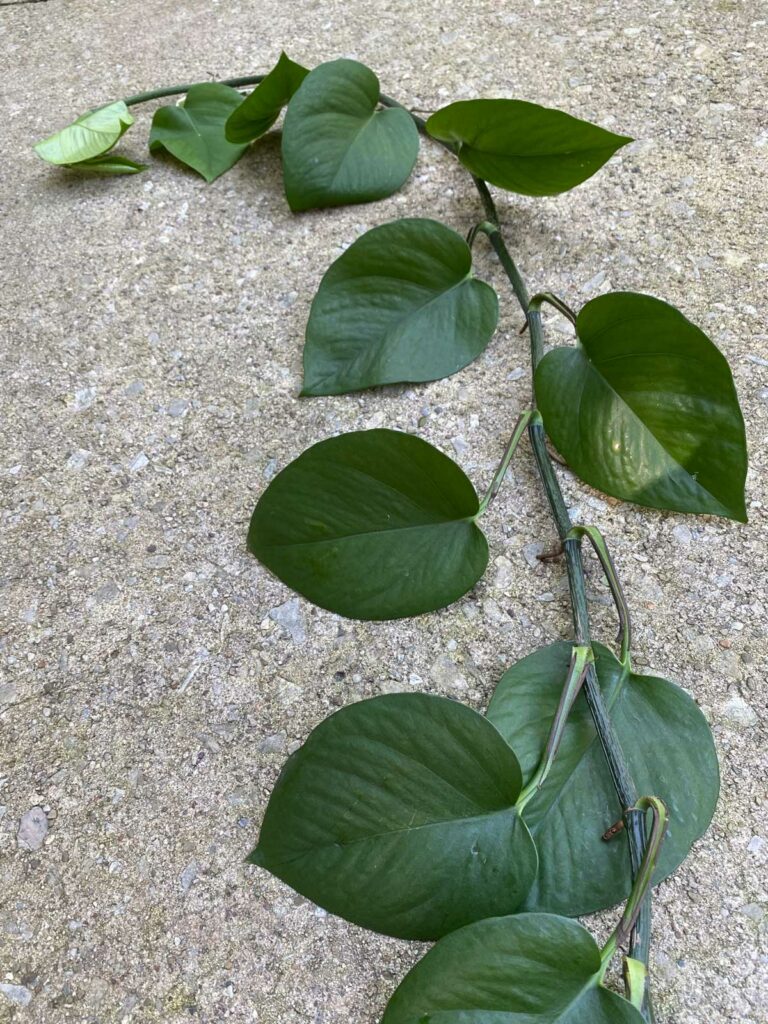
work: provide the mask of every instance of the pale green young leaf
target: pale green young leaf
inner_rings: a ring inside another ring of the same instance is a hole
[[[73,123],[50,137],[36,144],[34,149],[41,158],[52,164],[70,166],[98,157],[108,152],[135,121],[123,101],[118,101],[82,115]]]

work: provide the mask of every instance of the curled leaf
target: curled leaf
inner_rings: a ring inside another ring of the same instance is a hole
[[[35,150],[41,158],[52,164],[69,166],[91,160],[108,152],[135,121],[124,102],[118,101],[82,115],[70,125],[34,146]]]
[[[153,118],[149,142],[150,152],[164,149],[211,182],[227,171],[241,158],[248,146],[228,142],[225,133],[225,125],[230,114],[240,105],[242,98],[237,90],[219,83],[202,83],[190,87],[182,104],[164,106],[156,111]]]
[[[283,52],[275,66],[266,76],[230,115],[225,126],[225,132],[228,142],[236,144],[247,144],[257,139],[269,130],[278,118],[282,109],[292,97],[308,73],[308,69],[294,62]]]

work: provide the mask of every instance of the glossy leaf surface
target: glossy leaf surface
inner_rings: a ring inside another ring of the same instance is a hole
[[[652,507],[686,512],[707,513],[745,521],[744,485],[747,463],[744,424],[729,367],[724,357],[704,333],[670,305],[647,295],[617,292],[601,296],[585,304],[575,322],[580,345],[551,350],[540,363],[535,378],[537,400],[548,435],[573,470],[589,484],[611,495]]]
[[[419,614],[449,605],[469,590],[484,572],[488,556],[487,541],[473,519],[478,511],[478,498],[470,481],[452,460],[418,437],[388,429],[347,433],[312,446],[276,476],[258,502],[252,517],[248,538],[249,549],[284,582],[320,606],[348,617],[362,619],[388,619]]]
[[[395,992],[386,1010],[381,1024],[540,1024],[642,1024],[643,1017],[628,1001],[599,985],[600,952],[592,936],[578,923],[549,914],[522,914],[479,921],[443,938],[412,969]]]
[[[534,196],[553,195],[571,189],[593,175],[620,148],[633,140],[613,133],[563,112],[523,101],[508,99],[478,99],[453,103],[432,115],[427,122],[427,130],[434,138],[456,145],[459,159],[473,174],[509,191]]]
[[[524,818],[534,837],[540,856],[539,875],[525,906],[532,910],[545,910],[575,916],[607,908],[629,896],[630,866],[626,835],[622,832],[607,843],[601,836],[622,814],[584,695],[580,696],[571,712],[560,749],[547,781],[525,809]],[[623,752],[639,792],[656,794],[668,805],[670,822],[655,874],[656,883],[675,870],[710,823],[718,799],[719,773],[717,757],[708,724],[693,700],[682,689],[665,679],[628,673],[607,648],[593,643],[598,677]],[[568,670],[572,647],[566,642],[546,647],[516,663],[501,679],[486,714],[517,752],[526,781],[535,769],[546,740]]]
[[[309,73],[288,105],[284,122],[282,146],[285,190],[290,207],[295,211],[380,199],[398,190],[410,175],[418,153],[418,132],[409,114],[403,109],[376,110],[380,94],[379,80],[372,71],[357,61],[342,59],[322,64]]]
[[[307,69],[293,61],[283,52],[274,68],[268,74],[230,115],[225,126],[226,137],[229,142],[237,144],[248,144],[266,133],[277,120],[283,107],[287,104],[308,73]]]
[[[474,360],[488,345],[498,320],[498,300],[492,287],[471,277],[471,250],[460,234],[434,220],[408,217],[373,229],[354,242],[326,273],[313,302],[307,328],[304,355],[304,394],[336,394],[388,383],[429,381],[448,376]]]
[[[153,152],[164,149],[211,182],[231,168],[245,152],[247,146],[228,142],[225,135],[225,125],[229,116],[243,101],[237,90],[218,83],[202,83],[190,87],[182,104],[162,107],[154,113],[148,148]]]
[[[72,124],[48,138],[36,144],[34,148],[38,155],[49,163],[60,165],[72,165],[103,155],[110,150],[135,121],[124,101],[119,101],[82,115]]]
[[[471,709],[442,697],[409,693],[388,695],[354,703],[323,721],[287,762],[270,799],[258,846],[250,858],[326,909],[370,929],[403,938],[430,940],[492,913],[514,911],[525,896],[536,872],[536,850],[513,805],[520,791],[520,772],[516,757],[489,721]]]

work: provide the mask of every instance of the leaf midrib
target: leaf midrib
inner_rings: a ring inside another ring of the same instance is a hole
[[[320,851],[330,849],[345,849],[374,840],[406,833],[415,833],[427,829],[447,825],[461,825],[510,814],[524,825],[522,820],[514,805],[511,802],[509,806],[486,811],[478,814],[445,818],[423,823],[419,825],[399,827],[385,830],[381,832],[368,834],[345,841],[337,840],[315,844],[289,858],[279,858],[282,865],[289,865],[309,855],[315,855]]]
[[[300,541],[277,544],[268,544],[267,549],[273,550],[314,545],[320,545],[367,536],[397,532],[406,532],[414,530],[434,529],[463,523],[474,524],[474,516],[469,516],[461,518],[444,520],[437,520],[433,522],[404,527],[396,527],[363,531],[315,540]]]
[[[438,302],[464,286],[467,282],[473,280],[472,275],[469,271],[461,280],[446,289],[434,292],[426,301],[403,312],[379,337],[376,343],[381,351],[372,353],[368,349],[370,342],[360,346],[357,353],[348,363],[345,372],[349,374],[354,371],[359,374],[364,370],[370,372],[371,368],[370,364],[381,364],[382,351],[385,358],[389,355],[394,347],[394,335],[412,318],[420,314],[431,305]],[[322,378],[323,382],[338,375],[332,371]],[[368,357],[368,366],[360,367],[364,357]],[[409,279],[402,279],[386,277],[385,280],[396,281]]]
[[[459,141],[460,151],[469,150],[473,153],[504,160],[528,161],[554,159],[561,157],[586,156],[594,154],[601,154],[608,150],[614,152],[616,147],[609,144],[602,146],[594,146],[587,148],[544,152],[539,154],[510,152],[509,151],[501,152],[491,149],[485,149],[475,144]]]

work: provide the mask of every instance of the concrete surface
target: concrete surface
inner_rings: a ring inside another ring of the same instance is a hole
[[[752,464],[748,485],[750,525],[651,513],[605,500],[563,473],[569,501],[606,532],[635,609],[637,662],[690,688],[716,730],[724,792],[713,827],[656,901],[654,960],[660,1024],[768,1021],[766,754],[766,427],[768,423],[768,340],[765,321],[767,100],[765,82],[766,4],[717,0],[591,2],[328,0],[309,2],[51,0],[0,7],[3,161],[0,195],[3,234],[0,602],[0,1022],[257,1022],[261,1024],[372,1024],[419,948],[364,933],[324,914],[265,874],[244,864],[279,766],[318,720],[348,700],[412,686],[452,694],[482,708],[503,667],[540,644],[569,635],[563,566],[538,564],[532,554],[554,536],[527,452],[523,452],[489,522],[493,556],[486,581],[453,608],[415,621],[380,625],[344,622],[295,598],[244,552],[250,509],[272,475],[309,444],[335,431],[385,424],[418,432],[456,457],[480,487],[485,485],[529,388],[519,315],[487,251],[479,246],[478,270],[505,296],[501,329],[484,358],[449,382],[298,402],[302,333],[313,291],[330,261],[364,229],[403,214],[430,214],[464,231],[480,214],[464,176],[432,144],[423,147],[416,173],[402,193],[380,204],[293,217],[281,195],[278,140],[270,137],[212,187],[166,160],[135,179],[84,181],[43,165],[29,147],[90,106],[160,84],[256,72],[271,66],[281,47],[308,65],[343,54],[361,59],[379,71],[385,91],[422,110],[476,95],[509,95],[557,106],[637,138],[602,173],[569,195],[551,200],[500,200],[514,248],[532,287],[553,289],[573,305],[609,287],[646,290],[676,303],[711,335],[731,360],[747,421]],[[123,148],[143,158],[151,109],[144,107]],[[594,565],[595,611],[603,637],[614,629]],[[556,340],[565,325],[552,316],[547,335]]]

